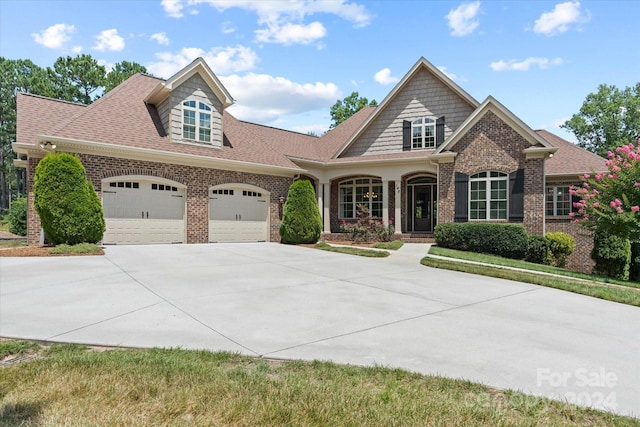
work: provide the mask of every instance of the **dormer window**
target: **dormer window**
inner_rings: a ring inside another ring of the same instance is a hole
[[[193,100],[183,101],[183,138],[188,139],[195,140],[206,143],[211,143],[211,107],[206,104],[205,103]]]

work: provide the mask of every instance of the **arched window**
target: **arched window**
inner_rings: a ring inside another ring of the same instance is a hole
[[[373,178],[358,178],[344,181],[339,184],[339,218],[356,218],[357,214],[356,205],[363,204],[368,207],[372,217],[382,217],[383,192],[382,187],[382,180]]]
[[[436,144],[436,120],[432,118],[420,118],[412,122],[412,149],[431,148],[435,148]]]
[[[482,172],[471,176],[469,180],[470,184],[469,207],[469,219],[474,220],[494,220],[507,219],[508,213],[508,176],[504,173],[491,171],[489,172]]]
[[[204,103],[192,100],[182,102],[183,110],[183,138],[188,139],[195,140],[206,143],[211,143],[211,107]]]

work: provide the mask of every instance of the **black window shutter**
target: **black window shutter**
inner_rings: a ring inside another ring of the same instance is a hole
[[[410,151],[411,149],[411,122],[404,119],[403,124],[403,151]]]
[[[524,218],[524,169],[518,169],[518,170],[509,174],[509,221],[522,222]]]
[[[464,174],[465,173],[455,172],[455,203],[454,222],[464,222],[468,221],[468,185],[469,180],[468,175]]]
[[[445,132],[444,134],[445,128],[444,129],[445,121],[445,117],[443,116],[436,120],[436,147],[438,147],[444,142],[445,136]]]

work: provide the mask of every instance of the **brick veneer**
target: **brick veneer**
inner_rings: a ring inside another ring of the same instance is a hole
[[[87,176],[92,182],[97,192],[101,197],[101,180],[110,177],[130,175],[139,175],[164,178],[186,185],[187,209],[187,228],[186,243],[208,243],[209,207],[209,188],[214,185],[227,184],[249,184],[270,192],[270,241],[280,241],[279,231],[281,211],[278,198],[286,195],[293,178],[188,166],[159,163],[81,154],[77,155],[87,170]],[[27,183],[28,199],[28,243],[37,244],[40,238],[40,220],[33,207],[33,173],[40,159],[30,158],[28,166],[28,179]]]
[[[546,232],[563,232],[572,235],[575,240],[575,252],[568,258],[567,265],[568,269],[587,273],[591,273],[595,262],[590,258],[590,254],[593,248],[593,237],[591,232],[570,220],[560,219],[548,219],[546,222]]]
[[[526,159],[523,150],[532,146],[510,126],[489,110],[450,150],[458,153],[454,162],[441,164],[439,170],[439,198],[438,223],[447,223],[454,222],[455,204],[455,172],[461,172],[470,175],[485,171],[496,171],[508,174],[521,168],[525,170],[524,220],[523,224],[530,234],[542,234],[544,230],[544,159]]]

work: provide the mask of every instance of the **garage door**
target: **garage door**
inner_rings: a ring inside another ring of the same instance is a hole
[[[210,190],[209,217],[209,242],[248,242],[267,241],[269,228],[268,221],[268,195],[260,191],[238,187],[230,188],[219,188]]]
[[[163,243],[184,243],[185,227],[184,219],[185,195],[185,189],[166,182],[131,179],[120,179],[116,181],[103,182],[103,206],[105,215],[106,231],[102,242],[106,244],[140,244]]]

